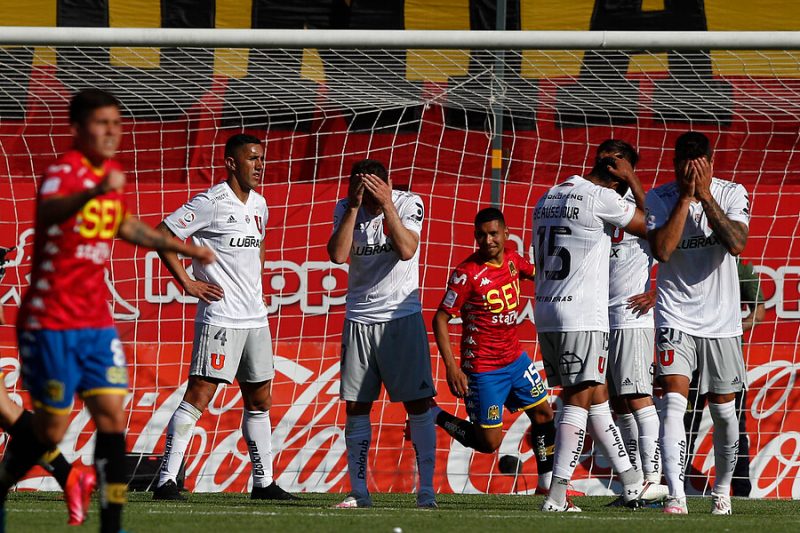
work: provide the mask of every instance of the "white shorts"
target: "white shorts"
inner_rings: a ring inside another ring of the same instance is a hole
[[[717,338],[703,338],[693,336],[672,328],[658,328],[656,339],[657,360],[656,377],[667,375],[684,375],[691,381],[693,373],[697,369],[699,374],[698,385],[698,393],[702,395],[707,393],[726,394],[740,392],[745,386],[746,373],[741,345],[741,337]]]
[[[249,329],[237,329],[196,323],[192,357],[190,375],[216,379],[229,383],[233,382],[234,377],[241,383],[258,383],[273,379],[275,374],[273,356],[271,334],[268,326]]]
[[[340,397],[345,401],[370,402],[377,400],[383,382],[391,402],[411,401],[436,396],[433,384],[429,346],[426,329],[421,313],[416,313],[408,316],[382,323],[366,325],[345,319],[342,338]]]
[[[654,359],[654,330],[650,328],[635,328],[631,329],[612,329],[609,336],[609,358],[607,379],[610,396],[641,395],[652,395],[653,387]]]
[[[608,333],[597,331],[580,331],[576,332],[539,332],[538,337],[549,387],[560,386],[573,386],[586,382],[593,382],[599,384],[604,384],[606,380],[606,369],[608,357]]]

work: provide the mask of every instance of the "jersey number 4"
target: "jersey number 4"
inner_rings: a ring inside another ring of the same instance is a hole
[[[571,235],[571,231],[569,227],[563,226],[539,226],[537,230],[538,243],[537,252],[537,270],[540,266],[547,280],[563,280],[569,275],[571,266],[571,257],[569,251],[562,246],[556,246],[557,235]],[[548,268],[548,266],[552,266],[554,262],[560,263],[560,269]]]

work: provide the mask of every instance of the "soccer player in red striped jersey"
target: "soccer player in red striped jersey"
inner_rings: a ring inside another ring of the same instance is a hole
[[[0,498],[4,504],[8,491],[43,454],[61,442],[67,429],[74,395],[80,393],[96,425],[95,465],[99,482],[101,532],[120,532],[122,508],[126,500],[125,443],[126,417],[122,406],[129,387],[125,355],[115,329],[108,304],[110,295],[104,278],[114,236],[119,236],[130,243],[160,250],[171,250],[209,262],[214,260],[213,251],[169,238],[130,215],[123,201],[125,176],[119,163],[114,160],[122,135],[120,104],[112,94],[96,89],[87,89],[76,94],[70,102],[69,115],[74,147],[48,168],[38,193],[31,284],[23,299],[17,321],[17,331],[24,385],[29,391],[34,403],[34,414],[27,428],[19,428],[0,467]]]
[[[446,293],[433,319],[433,328],[438,348],[445,365],[448,385],[454,396],[464,399],[470,421],[460,419],[435,406],[436,423],[462,444],[484,453],[494,453],[503,441],[502,417],[504,405],[512,412],[523,410],[532,422],[531,443],[537,460],[538,480],[537,493],[546,493],[551,480],[555,437],[553,414],[545,387],[533,362],[521,347],[518,335],[518,319],[521,306],[520,279],[533,280],[534,269],[530,262],[515,251],[505,249],[508,232],[503,213],[497,208],[487,208],[478,212],[474,221],[474,234],[479,249],[457,266],[449,279]],[[461,364],[457,363],[451,348],[448,320],[459,315],[462,319]]]

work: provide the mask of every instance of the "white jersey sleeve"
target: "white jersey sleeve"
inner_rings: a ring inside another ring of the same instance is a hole
[[[605,223],[622,228],[628,225],[634,216],[636,211],[636,205],[628,202],[616,192],[611,189],[597,186],[596,192],[597,196],[595,202],[594,210],[597,217]]]
[[[750,213],[750,207],[748,195],[746,189],[740,184],[730,183],[730,186],[723,189],[724,202],[725,206],[725,214],[730,220],[743,223],[749,227]]]
[[[672,207],[665,202],[665,198],[669,198],[673,196],[677,190],[675,183],[670,183],[658,188],[658,192],[653,188],[646,194],[645,203],[646,231],[652,231],[661,227],[666,223],[671,213]]]
[[[209,190],[196,195],[185,204],[169,215],[164,220],[165,225],[179,238],[183,240],[189,237],[196,232],[206,230],[211,224],[214,217],[215,205],[212,199],[209,195]]]
[[[398,208],[398,213],[404,227],[420,236],[422,229],[422,223],[424,216],[424,206],[419,196],[409,194],[404,197]]]

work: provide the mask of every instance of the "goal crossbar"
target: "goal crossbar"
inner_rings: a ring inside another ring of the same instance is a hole
[[[0,45],[83,46],[158,46],[277,49],[281,48],[397,49],[420,48],[451,49],[524,49],[625,50],[634,49],[647,51],[714,49],[749,50],[800,49],[800,31],[761,32],[687,31],[661,32],[637,31],[536,31],[394,30],[240,29],[138,28],[19,27],[4,27],[0,36]]]

